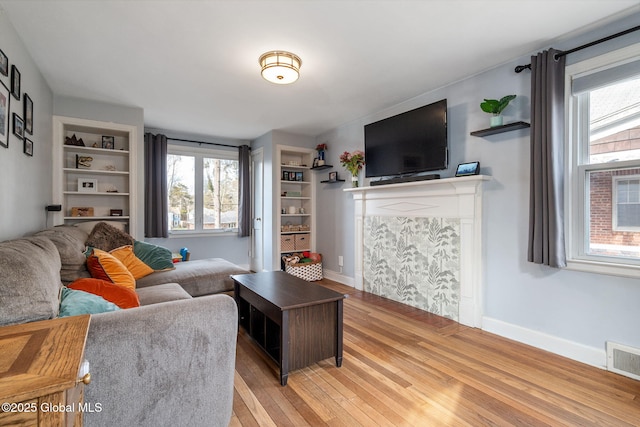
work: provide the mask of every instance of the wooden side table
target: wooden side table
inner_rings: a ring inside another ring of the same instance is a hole
[[[82,426],[83,398],[83,386],[91,381],[89,373],[82,378],[77,377],[84,357],[84,350],[90,319],[90,315],[82,315],[35,322],[4,327],[0,327],[0,419],[0,425],[57,426]]]

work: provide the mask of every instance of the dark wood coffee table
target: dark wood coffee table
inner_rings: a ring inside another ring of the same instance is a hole
[[[342,365],[343,349],[343,303],[344,295],[318,285],[303,280],[282,271],[251,274],[233,275],[235,296],[239,311],[239,323],[255,341],[280,367],[280,384],[286,386],[289,371],[299,369],[321,360],[334,356],[338,367]]]

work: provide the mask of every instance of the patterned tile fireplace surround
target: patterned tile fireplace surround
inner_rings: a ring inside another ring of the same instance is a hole
[[[482,192],[483,182],[489,180],[488,176],[475,176],[345,189],[353,195],[355,202],[355,284],[356,288],[419,308],[457,321],[468,326],[481,327],[483,284],[482,259]]]

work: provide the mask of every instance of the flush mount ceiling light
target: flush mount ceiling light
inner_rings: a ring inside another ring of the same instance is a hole
[[[261,73],[263,78],[270,82],[278,84],[289,84],[295,82],[299,76],[299,71],[302,61],[298,56],[292,53],[283,51],[271,51],[260,56],[259,61],[261,68]]]

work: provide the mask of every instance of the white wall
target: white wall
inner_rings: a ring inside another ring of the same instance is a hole
[[[23,142],[11,133],[9,137],[9,148],[0,147],[0,241],[23,236],[46,227],[46,219],[45,206],[52,203],[52,187],[51,183],[52,169],[52,92],[30,56],[6,15],[0,9],[0,47],[9,60],[9,68],[15,64],[21,74],[21,96],[19,101],[10,96],[10,120],[9,131],[12,132],[12,113],[17,112],[23,119],[24,92],[28,94],[33,101],[34,107],[34,135],[27,135],[33,142],[33,157],[26,156],[23,152]],[[11,69],[8,77],[0,75],[0,79],[10,91]]]
[[[554,269],[529,263],[526,259],[528,230],[529,162],[529,130],[521,130],[483,138],[470,136],[469,132],[488,127],[489,115],[480,111],[479,104],[483,98],[498,98],[508,94],[517,94],[518,98],[505,110],[505,123],[519,120],[530,121],[530,72],[514,73],[515,65],[530,63],[530,53],[486,72],[422,95],[374,115],[347,124],[317,137],[316,142],[328,142],[329,164],[339,165],[338,155],[345,150],[363,149],[363,125],[447,97],[450,153],[450,168],[440,174],[444,177],[451,176],[456,165],[464,161],[481,161],[481,174],[491,175],[494,179],[485,185],[484,260],[485,289],[484,328],[595,365],[604,365],[604,341],[611,340],[640,348],[640,334],[637,329],[640,324],[640,280]],[[318,226],[318,250],[324,254],[324,266],[330,272],[339,272],[338,255],[344,255],[344,276],[354,277],[353,201],[351,196],[342,192],[341,188],[352,185],[348,182],[341,185],[319,185],[318,190],[319,221]],[[563,40],[550,45],[559,49],[568,49],[635,26],[640,19],[640,14],[636,14],[574,38]],[[640,41],[640,33],[636,33],[569,56],[568,63]],[[348,176],[345,170],[339,167],[341,176]]]

